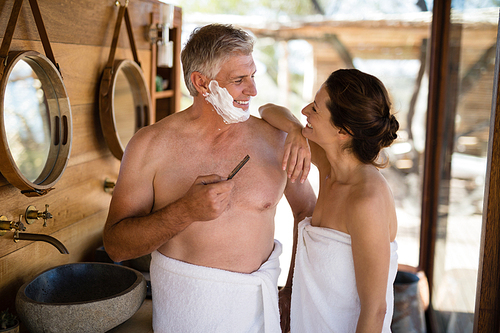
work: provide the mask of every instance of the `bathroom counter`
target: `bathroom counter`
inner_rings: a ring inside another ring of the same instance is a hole
[[[152,324],[152,299],[146,298],[143,303],[139,309],[133,316],[123,323],[116,327],[108,331],[107,333],[128,333],[132,332],[137,333],[153,333]]]

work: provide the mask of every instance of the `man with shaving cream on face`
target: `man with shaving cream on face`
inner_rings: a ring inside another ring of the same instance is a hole
[[[281,332],[279,319],[277,282],[280,271],[278,258],[282,245],[274,239],[274,218],[278,202],[284,193],[290,204],[296,223],[311,215],[315,204],[315,195],[304,174],[287,174],[282,165],[286,134],[248,113],[251,98],[257,94],[254,78],[256,68],[252,57],[253,40],[246,32],[229,25],[213,24],[196,29],[191,35],[181,54],[185,82],[193,98],[193,105],[137,132],[125,150],[104,230],[104,247],[113,260],[120,261],[135,258],[151,253],[152,259],[150,268],[153,298],[153,328],[155,332]],[[246,155],[251,157],[233,178],[227,179],[230,173]]]

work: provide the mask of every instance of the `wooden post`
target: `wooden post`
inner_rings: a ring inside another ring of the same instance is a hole
[[[473,332],[477,333],[484,332],[500,332],[500,300],[500,85],[499,64],[500,56],[499,39],[497,35],[496,61],[495,68],[495,79],[493,93],[492,111],[490,121],[490,127],[487,168],[485,190],[480,253],[480,260],[478,272],[478,280],[476,294],[476,305]]]

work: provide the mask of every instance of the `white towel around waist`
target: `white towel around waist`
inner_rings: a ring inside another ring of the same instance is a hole
[[[344,333],[355,332],[360,310],[360,306],[355,277],[350,235],[333,229],[311,226],[311,218],[307,218],[299,224],[298,242],[293,280],[291,311],[291,332],[303,333],[310,332],[318,333],[327,332]],[[392,242],[390,246],[391,254],[386,296],[387,310],[384,322],[383,332],[390,332],[390,327],[393,311],[393,284],[397,270],[397,242]]]
[[[239,273],[190,264],[167,257],[157,251],[153,252],[150,269],[152,289],[153,309],[153,328],[155,333],[172,332],[178,333],[243,332],[261,332],[270,333],[281,332],[278,305],[277,281],[280,272],[279,257],[282,251],[282,246],[276,239],[274,249],[269,258],[258,270],[250,274]]]

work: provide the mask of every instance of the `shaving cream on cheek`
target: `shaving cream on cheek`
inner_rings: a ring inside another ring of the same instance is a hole
[[[221,88],[216,80],[212,80],[209,84],[210,93],[205,93],[204,96],[207,102],[211,103],[216,111],[223,119],[226,124],[237,123],[246,121],[250,117],[250,112],[234,106],[233,103],[234,99],[229,93],[226,88]]]

